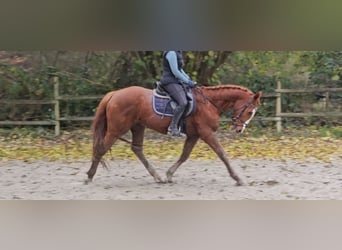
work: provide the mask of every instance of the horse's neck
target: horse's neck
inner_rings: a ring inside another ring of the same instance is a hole
[[[203,89],[205,93],[215,104],[215,105],[221,109],[221,111],[225,111],[229,109],[234,107],[235,103],[239,101],[244,101],[250,99],[253,94],[252,92],[247,89],[238,86],[232,85],[227,86],[209,87]]]

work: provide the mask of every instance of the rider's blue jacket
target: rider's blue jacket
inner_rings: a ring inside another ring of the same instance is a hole
[[[164,60],[163,61],[163,72],[161,80],[161,84],[178,83],[176,82],[188,84],[192,82],[190,78],[184,71],[182,68],[184,64],[182,55],[180,51],[166,51],[163,56]]]

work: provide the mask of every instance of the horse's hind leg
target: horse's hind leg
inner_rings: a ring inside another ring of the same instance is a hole
[[[107,133],[104,139],[103,145],[94,145],[96,148],[93,153],[93,157],[91,166],[87,173],[88,177],[88,179],[85,183],[91,182],[97,170],[97,168],[102,158],[105,154],[110,148],[118,138],[118,137],[113,135],[113,134],[107,132]]]
[[[187,137],[184,145],[182,154],[179,159],[174,165],[169,168],[166,174],[167,178],[167,180],[170,184],[172,181],[172,177],[175,172],[181,164],[185,162],[188,158],[189,157],[192,150],[199,138],[197,136],[195,137]]]
[[[132,150],[143,164],[147,170],[151,175],[157,183],[162,183],[164,182],[153,167],[150,164],[145,157],[143,151],[143,144],[145,127],[141,125],[138,124],[131,128],[132,136],[132,141],[131,148]]]

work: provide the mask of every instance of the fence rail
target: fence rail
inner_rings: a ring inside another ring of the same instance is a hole
[[[83,117],[75,116],[71,116],[61,117],[60,108],[60,101],[75,100],[100,100],[104,95],[69,96],[71,95],[59,96],[59,82],[57,77],[53,77],[54,85],[54,100],[22,100],[4,99],[0,100],[0,104],[27,105],[54,105],[54,114],[55,118],[53,120],[29,121],[0,121],[0,125],[46,125],[55,126],[55,135],[60,136],[60,124],[64,121],[92,121],[94,117],[90,116]],[[329,97],[329,93],[334,92],[342,92],[342,88],[327,88],[305,89],[282,89],[280,80],[277,83],[277,87],[273,93],[264,93],[263,98],[276,98],[275,117],[255,117],[254,120],[271,121],[276,121],[276,128],[279,133],[282,129],[282,118],[286,118],[291,117],[295,118],[302,117],[342,117],[342,112],[319,112],[315,113],[311,112],[301,113],[290,113],[282,112],[282,94],[292,94],[311,93],[324,92],[327,97]]]
[[[54,104],[57,102],[54,100],[25,100],[21,99],[17,100],[13,99],[1,99],[0,102],[0,104],[5,104],[26,105],[35,105],[35,104],[39,105],[46,104]]]

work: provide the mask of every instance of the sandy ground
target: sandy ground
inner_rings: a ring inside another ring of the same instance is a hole
[[[162,184],[154,183],[153,179],[147,172],[141,163],[137,161],[109,161],[109,170],[99,167],[92,183],[85,185],[86,173],[90,165],[89,161],[69,162],[53,162],[37,161],[33,162],[11,161],[0,161],[0,199],[10,200],[14,199],[35,200],[82,200],[241,200],[245,199],[260,200],[319,200],[342,199],[342,168],[341,157],[336,159],[329,163],[320,162],[316,160],[308,160],[304,162],[258,159],[232,159],[231,164],[245,182],[245,186],[237,187],[234,181],[230,178],[224,165],[219,161],[200,161],[190,160],[183,164],[174,175],[174,183]],[[164,176],[167,169],[171,166],[172,162],[155,162],[151,161],[160,175]]]

